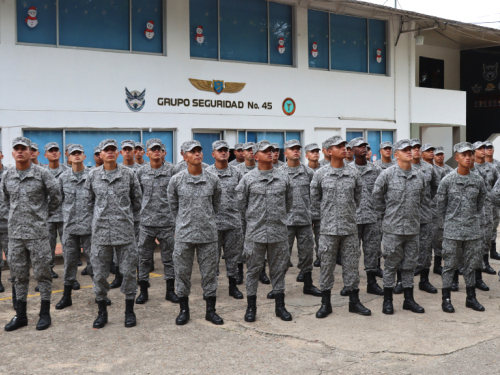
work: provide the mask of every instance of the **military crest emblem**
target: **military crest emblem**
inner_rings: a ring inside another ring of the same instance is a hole
[[[236,93],[241,91],[245,87],[246,83],[229,82],[225,82],[221,80],[214,80],[210,81],[206,80],[193,79],[189,79],[193,86],[202,91],[215,92],[216,94],[227,93]]]
[[[498,63],[494,64],[496,65],[488,65],[483,64],[483,74],[484,78],[488,81],[493,81],[498,75]]]
[[[146,88],[142,93],[138,91],[129,91],[126,87],[125,89],[127,98],[126,99],[126,103],[129,109],[134,112],[138,112],[142,110],[145,104],[145,96]]]

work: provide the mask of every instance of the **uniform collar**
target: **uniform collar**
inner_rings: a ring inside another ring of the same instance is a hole
[[[417,176],[418,172],[417,173],[418,169],[412,164],[411,172],[408,177],[407,176],[407,175],[402,168],[401,169],[397,163],[396,165],[396,171],[398,175],[405,178],[409,178],[408,179],[414,176]]]
[[[186,176],[186,182],[190,183],[195,184],[202,182],[206,182],[207,180],[207,178],[206,173],[204,169],[202,169],[202,173],[199,176],[199,178],[195,178],[191,175],[187,169],[185,170]]]
[[[146,165],[142,168],[145,168],[146,173],[152,175],[166,175],[167,173],[167,164],[163,162],[159,169],[153,169],[150,164],[144,164]]]
[[[350,168],[348,165],[344,165],[343,168],[339,169],[336,169],[329,164],[324,167],[325,168],[327,169],[327,173],[333,175],[337,175],[341,176],[344,175],[348,175],[350,174],[348,170]]]
[[[214,170],[217,174],[218,176],[225,177],[231,177],[232,175],[232,169],[230,165],[223,171],[222,171],[216,167],[215,168],[215,163],[213,166]]]
[[[78,179],[75,175],[75,174],[71,168],[70,178],[70,181],[74,181],[78,182],[81,181],[85,181],[87,179],[88,173],[87,169],[85,168],[82,172],[82,177],[79,181]]]
[[[295,176],[297,175],[305,172],[305,168],[303,164],[301,162],[299,165],[296,170],[292,171],[291,167],[289,167],[287,163],[283,163],[285,164],[280,168],[283,168],[287,170],[287,173],[292,175]]]
[[[112,175],[111,179],[109,179],[105,169],[104,168],[104,164],[102,167],[102,175],[101,179],[108,180],[110,184],[111,183],[115,180],[121,177],[122,177],[122,168],[127,168],[129,167],[125,167],[119,164],[117,164],[116,172],[112,174]]]
[[[24,174],[22,178],[20,175],[16,167],[14,167],[12,168],[12,172],[15,173],[16,176],[20,178],[21,181],[29,177],[34,177],[35,169],[33,166],[33,163],[30,163],[30,165]]]

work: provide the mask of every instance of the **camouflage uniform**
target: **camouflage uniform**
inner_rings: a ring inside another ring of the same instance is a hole
[[[396,161],[397,160],[391,160],[391,162],[390,163],[386,163],[381,160],[383,159],[378,159],[373,163],[374,165],[379,167],[383,170],[384,170],[393,166],[397,164]]]
[[[187,162],[184,160],[181,161],[175,165],[174,170],[175,174],[179,173],[185,170],[187,170]],[[207,168],[209,165],[206,163],[202,162],[202,165],[203,169]]]
[[[441,216],[437,214],[435,220],[435,224],[437,228],[435,232],[434,238],[432,241],[432,249],[434,252],[435,256],[442,257],[443,232],[444,228],[444,224],[443,220]],[[453,171],[453,168],[452,168],[446,164],[442,167],[435,164],[434,165],[435,170],[438,177],[439,184],[445,176]],[[441,152],[442,147],[437,147],[437,152]],[[436,203],[436,210],[438,210],[437,205],[437,200]],[[435,196],[435,201],[437,198]]]
[[[493,227],[491,241],[496,243],[497,233],[497,229],[500,223],[500,207],[493,207]],[[498,176],[500,177],[500,161],[493,159],[493,162],[489,163],[489,164],[495,168]],[[492,146],[491,142],[485,142],[488,146]]]
[[[8,233],[8,221],[9,211],[7,205],[5,204],[3,190],[0,189],[0,273],[4,266],[4,262],[2,252],[5,254],[6,259],[8,259],[8,244],[9,240]],[[2,165],[2,169],[0,169],[0,183],[3,178],[4,174],[7,169],[6,167]],[[12,269],[10,269],[10,276],[12,279]]]
[[[235,159],[230,162],[228,164],[235,167],[243,163],[244,163],[244,161],[242,162],[238,162],[237,159]]]
[[[240,164],[236,166],[243,175],[244,173],[244,175],[256,169],[257,167],[257,161],[254,166],[247,166],[244,161],[243,163]]]
[[[330,165],[332,163],[329,160],[323,159],[318,163],[320,164],[320,168],[326,166],[326,165]]]
[[[113,249],[117,254],[118,265],[123,278],[121,292],[125,294],[127,299],[134,299],[137,292],[136,272],[138,261],[138,254],[134,229],[134,217],[138,216],[141,208],[142,195],[139,181],[131,169],[118,164],[114,170],[108,171],[102,166],[95,169],[88,175],[85,187],[88,192],[88,209],[93,213],[92,228],[92,244],[91,259],[94,275],[94,290],[97,301],[105,301],[110,287],[107,280],[113,255]],[[118,145],[103,141],[101,145],[102,150],[108,145]]]
[[[15,288],[18,301],[26,301],[27,297],[30,273],[30,258],[33,268],[34,278],[38,283],[42,300],[50,301],[52,289],[52,278],[50,270],[51,254],[47,221],[49,216],[54,215],[61,203],[61,194],[57,180],[47,169],[31,164],[29,168],[23,171],[19,171],[14,167],[4,171],[1,188],[3,192],[5,204],[9,210],[8,226],[9,240],[8,260],[12,275],[15,279]],[[27,143],[29,148],[29,140],[23,137],[23,144]]]

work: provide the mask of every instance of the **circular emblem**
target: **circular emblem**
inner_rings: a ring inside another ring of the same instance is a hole
[[[286,98],[283,103],[282,108],[284,113],[289,116],[293,115],[296,109],[296,105],[293,99],[289,98]]]

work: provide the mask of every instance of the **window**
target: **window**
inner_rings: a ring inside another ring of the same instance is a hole
[[[21,43],[32,43],[50,45],[56,45],[57,41],[56,10],[56,0],[47,1],[37,0],[33,0],[29,2],[17,0],[17,7],[16,11],[17,15],[17,41]],[[32,13],[34,17],[30,16]]]
[[[335,14],[322,11],[308,10],[308,15],[309,67],[312,68],[378,74],[386,74],[386,22],[382,20],[369,19]]]
[[[217,60],[238,61],[293,66],[293,23],[292,6],[270,2],[266,0],[190,0],[190,53],[192,58],[204,58]]]
[[[239,131],[239,140],[241,143],[250,142],[258,142],[263,140],[267,140],[271,143],[277,143],[281,149],[284,147],[284,142],[293,139],[297,139],[300,143],[301,139],[301,131],[280,132],[282,131],[273,132],[265,131]]]
[[[63,135],[62,131],[58,130],[51,131],[27,130],[23,132],[25,137],[29,138],[33,143],[37,143],[40,154],[38,158],[39,163],[45,164],[49,163],[48,159],[44,156],[45,153],[44,146],[50,142],[57,142],[60,148],[61,154],[60,162],[62,163],[64,160],[64,154]]]
[[[376,155],[377,160],[381,158],[380,151],[380,143],[388,141],[393,143],[394,132],[391,130],[364,130],[360,131],[346,131],[346,141],[350,142],[353,139],[359,137],[364,137],[366,141],[370,144],[373,156],[372,156],[372,161],[376,161],[373,157]]]
[[[444,89],[444,60],[429,58],[420,56],[419,61],[419,87],[433,88]]]
[[[204,162],[210,165],[215,163],[215,160],[212,155],[212,144],[216,141],[222,139],[221,132],[216,132],[212,133],[193,133],[193,139],[199,141],[202,147],[203,151],[203,162]]]

